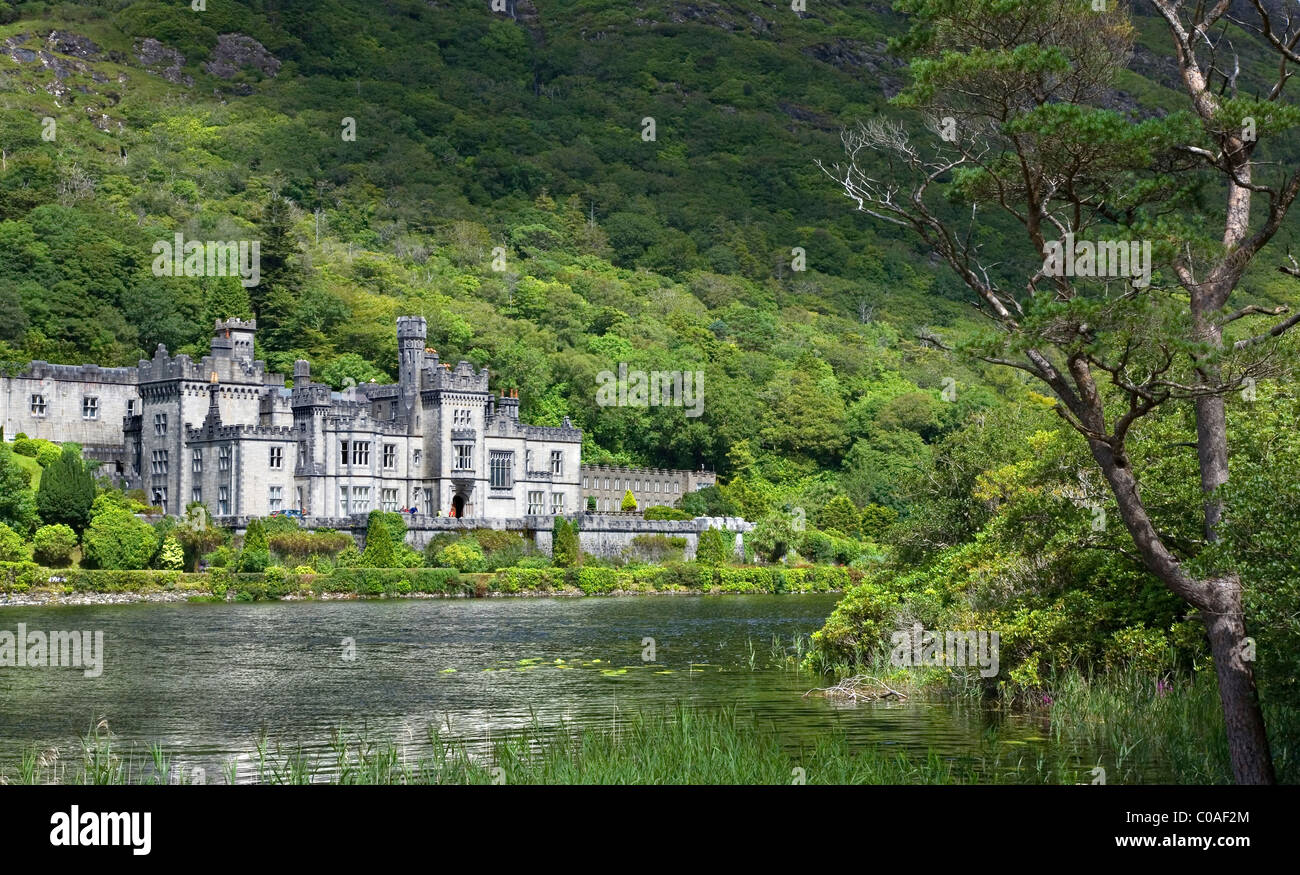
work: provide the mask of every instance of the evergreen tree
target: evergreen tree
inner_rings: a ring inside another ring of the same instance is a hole
[[[90,523],[91,508],[97,493],[93,478],[75,446],[65,446],[58,458],[45,469],[36,498],[36,506],[42,520],[45,524],[66,524],[80,535]]]
[[[818,519],[819,526],[824,530],[833,530],[850,537],[857,537],[860,532],[860,514],[857,508],[847,496],[837,495],[828,502],[822,509]]]
[[[581,553],[576,526],[561,516],[556,516],[553,529],[553,540],[552,559],[556,566],[565,568],[577,566],[581,561]]]
[[[159,567],[164,570],[183,570],[185,556],[183,546],[174,532],[167,535],[163,544],[159,560]]]
[[[696,553],[696,558],[700,563],[710,565],[722,565],[728,561],[730,554],[726,538],[722,530],[710,527],[699,535]]]
[[[627,512],[635,511],[637,508],[637,502],[631,490],[627,490],[621,504],[622,511]]]
[[[379,511],[371,511],[368,518],[365,549],[362,555],[362,567],[387,568],[395,566],[393,538],[383,512]]]
[[[270,563],[270,554],[264,524],[260,518],[254,518],[249,522],[239,559],[238,568],[239,572],[261,573]]]

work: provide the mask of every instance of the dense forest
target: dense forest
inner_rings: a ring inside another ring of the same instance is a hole
[[[817,638],[827,661],[862,659],[898,621],[1001,629],[1010,682],[1034,689],[1055,667],[1133,665],[1154,675],[1210,663],[1197,615],[1144,570],[1121,526],[1096,523],[1116,511],[1082,444],[1027,375],[955,353],[992,330],[950,270],[903,231],[866,219],[817,165],[842,159],[841,129],[885,112],[905,119],[907,21],[884,4],[813,0],[800,12],[781,2],[512,0],[498,13],[487,0],[209,0],[200,11],[166,0],[9,3],[0,4],[0,360],[130,365],[157,347],[202,356],[214,318],[256,317],[260,358],[287,375],[298,357],[312,360],[314,377],[334,384],[396,377],[395,317],[422,314],[440,356],[491,368],[493,389],[519,389],[525,420],[582,427],[584,461],[718,469],[723,484],[699,510],[740,513],[759,523],[754,558],[849,563],[866,574]],[[1296,493],[1290,476],[1300,462],[1292,348],[1283,347],[1266,379],[1228,400],[1234,476],[1223,540],[1200,544],[1194,421],[1175,406],[1135,426],[1130,449],[1154,517],[1197,562],[1230,561],[1243,568],[1266,702],[1300,699]],[[1171,117],[1185,106],[1160,22],[1138,7],[1129,65],[1100,103],[1124,125]],[[235,278],[155,277],[151,246],[178,233],[195,240],[261,240],[261,283],[246,290]],[[675,408],[598,407],[597,374],[623,363],[648,370],[704,371],[703,416]],[[964,216],[954,202],[946,218],[966,224],[1005,278],[1031,270],[1023,249],[1004,247],[1005,218]],[[1300,302],[1300,285],[1273,261],[1252,266],[1240,285],[1243,301],[1271,308]],[[1177,217],[1222,209],[1212,194],[1185,193]],[[1266,69],[1270,57],[1244,37],[1238,62],[1247,73]],[[1286,251],[1293,221],[1274,244]]]

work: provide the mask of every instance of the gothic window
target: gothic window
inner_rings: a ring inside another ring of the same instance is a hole
[[[370,442],[356,441],[353,445],[352,462],[354,466],[369,466]]]
[[[541,491],[529,491],[528,496],[528,515],[538,515],[542,514],[543,510],[544,493]]]
[[[353,487],[352,494],[352,513],[358,513],[370,511],[370,487]]]
[[[508,488],[512,486],[513,453],[508,451],[492,451],[490,461],[490,483],[493,488]]]
[[[30,404],[31,415],[35,417],[42,417],[46,416],[47,406],[44,396],[40,394],[33,394],[31,397],[31,406]]]
[[[386,488],[381,490],[382,505],[382,509],[387,512],[393,512],[397,510],[398,506],[398,490],[394,488]]]

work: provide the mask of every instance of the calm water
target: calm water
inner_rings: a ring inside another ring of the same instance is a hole
[[[79,739],[93,723],[105,718],[120,749],[160,742],[184,767],[203,767],[213,780],[233,756],[244,776],[259,735],[310,751],[325,751],[332,731],[341,726],[383,740],[422,742],[431,722],[475,743],[532,723],[610,724],[620,710],[665,708],[676,703],[732,707],[754,716],[792,748],[838,729],[855,745],[880,745],[956,757],[978,753],[985,728],[997,720],[1003,744],[1023,745],[1026,758],[1065,757],[1086,769],[1100,752],[1053,750],[1040,719],[994,714],[951,704],[918,702],[846,705],[801,695],[818,682],[806,674],[775,666],[771,652],[774,635],[783,640],[818,629],[835,604],[835,595],[303,602],[226,605],[178,604],[2,609],[0,630],[103,630],[106,655],[103,676],[88,680],[79,669],[0,668],[0,773],[12,774],[22,750],[57,746],[66,760],[79,757]],[[645,638],[654,638],[655,662],[642,661]],[[355,659],[345,659],[344,639],[355,640]]]

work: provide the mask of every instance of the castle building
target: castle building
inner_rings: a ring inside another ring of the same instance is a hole
[[[365,383],[340,392],[312,380],[309,362],[295,362],[292,386],[253,357],[256,321],[217,320],[208,354],[196,363],[187,355],[170,355],[163,345],[134,368],[54,365],[38,360],[16,375],[0,375],[0,422],[9,441],[19,434],[60,442],[74,441],[127,489],[139,489],[166,513],[179,514],[192,502],[202,502],[214,517],[242,519],[293,510],[308,518],[333,520],[362,516],[375,509],[472,520],[509,520],[585,512],[592,497],[599,513],[620,512],[625,491],[632,490],[639,508],[678,504],[683,494],[717,483],[713,472],[581,465],[582,432],[567,420],[557,428],[521,423],[516,392],[491,393],[487,368],[476,371],[469,362],[445,363],[426,344],[426,322],[421,316],[398,317],[399,377],[397,384]]]
[[[307,517],[340,518],[381,510],[415,510],[419,514],[484,520],[581,512],[579,476],[582,432],[567,421],[558,428],[520,423],[518,393],[490,393],[488,371],[461,360],[454,368],[426,346],[426,322],[421,316],[397,319],[400,379],[393,385],[367,383],[338,392],[312,380],[308,361],[295,363],[292,388],[252,357],[256,322],[231,319],[216,322],[209,354],[196,363],[187,355],[171,356],[163,345],[135,368],[76,367],[34,362],[20,375],[0,377],[0,422],[8,439],[18,434],[81,443],[86,456],[102,461],[128,488],[139,488],[167,513],[181,513],[190,502],[202,502],[216,518],[260,516],[295,509]]]

